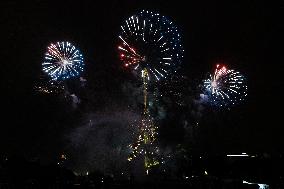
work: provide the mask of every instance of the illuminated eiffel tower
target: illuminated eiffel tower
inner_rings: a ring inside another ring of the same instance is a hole
[[[154,143],[156,140],[157,132],[157,128],[154,123],[153,119],[150,115],[148,108],[148,98],[147,100],[148,94],[148,86],[149,76],[146,68],[145,70],[142,70],[143,88],[144,105],[142,121],[140,126],[139,129],[139,135],[136,143],[130,145],[132,152],[128,158],[128,161],[131,161],[140,154],[144,156],[144,165],[147,174],[152,167],[159,164],[159,162],[156,157],[156,153],[157,154],[159,149],[158,148]]]

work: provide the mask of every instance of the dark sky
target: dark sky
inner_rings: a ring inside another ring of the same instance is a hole
[[[119,99],[120,84],[126,81],[129,73],[124,71],[117,57],[116,45],[120,25],[127,18],[141,9],[146,9],[157,11],[173,20],[180,29],[184,41],[185,57],[182,67],[183,73],[193,80],[198,80],[217,63],[224,63],[239,70],[248,78],[249,96],[247,103],[228,114],[221,114],[208,115],[209,120],[213,123],[206,123],[202,145],[205,151],[209,143],[216,145],[214,149],[218,151],[223,149],[260,151],[278,152],[283,150],[280,114],[277,109],[277,105],[281,99],[277,92],[281,87],[279,77],[272,69],[278,65],[271,62],[269,55],[273,33],[275,29],[271,16],[272,10],[264,3],[260,1],[243,1],[245,3],[224,1],[177,1],[157,0],[147,1],[121,0],[60,2],[40,1],[11,1],[1,2],[1,32],[3,32],[1,44],[2,84],[2,121],[0,135],[0,153],[17,153],[32,156],[42,152],[46,153],[51,151],[62,142],[61,135],[68,129],[76,126],[80,119],[74,119],[73,114],[67,111],[61,101],[57,99],[39,97],[35,95],[33,89],[34,83],[39,77],[41,73],[41,64],[46,47],[50,42],[65,40],[73,42],[81,51],[85,57],[86,69],[84,76],[98,99],[101,95],[114,100],[95,100],[93,105],[99,108],[111,106],[110,103]],[[225,121],[216,121],[220,116]]]

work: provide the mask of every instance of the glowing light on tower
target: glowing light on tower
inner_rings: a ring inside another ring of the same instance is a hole
[[[144,102],[144,106],[142,123],[139,129],[140,132],[136,143],[130,145],[132,152],[128,158],[128,161],[131,161],[140,154],[144,155],[144,165],[146,169],[146,173],[148,174],[150,168],[154,166],[159,164],[159,162],[155,156],[158,152],[158,147],[154,145],[155,139],[156,141],[157,131],[158,127],[154,124],[153,118],[150,116],[147,105],[148,105],[147,96],[147,83],[148,77],[149,77],[146,69],[145,68],[142,72],[143,84],[144,89],[143,90]]]

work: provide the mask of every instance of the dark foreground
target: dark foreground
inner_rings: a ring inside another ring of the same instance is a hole
[[[76,174],[70,170],[59,164],[51,165],[42,165],[38,162],[25,160],[21,158],[2,159],[0,163],[0,189],[59,189],[63,188],[74,189],[126,189],[130,188],[151,189],[165,188],[188,189],[274,189],[284,189],[283,162],[283,157],[279,158],[247,158],[243,160],[237,159],[218,159],[218,161],[208,158],[197,166],[198,162],[194,162],[191,166],[184,165],[182,171],[178,171],[174,174],[170,174],[165,171],[151,171],[148,175],[120,174],[122,173],[110,174],[103,174],[97,171],[93,171],[83,174]]]

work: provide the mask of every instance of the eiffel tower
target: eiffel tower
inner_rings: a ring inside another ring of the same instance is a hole
[[[144,69],[143,71],[142,69],[143,88],[144,106],[142,119],[141,124],[139,128],[139,135],[137,140],[138,141],[133,144],[130,145],[132,152],[128,158],[128,161],[132,161],[135,158],[140,154],[144,156],[144,166],[146,170],[146,174],[148,174],[149,170],[154,166],[159,164],[159,162],[157,158],[157,154],[159,150],[157,146],[154,144],[158,133],[157,132],[158,127],[156,126],[155,125],[153,119],[150,114],[148,108],[148,85],[149,77],[147,69]]]

